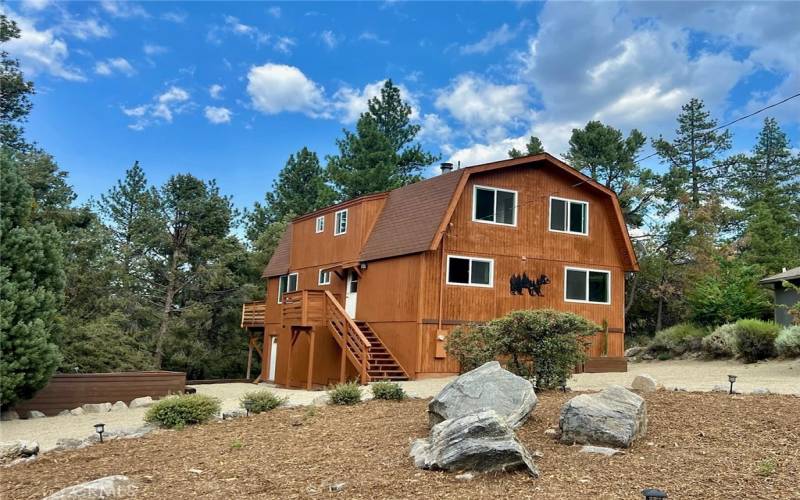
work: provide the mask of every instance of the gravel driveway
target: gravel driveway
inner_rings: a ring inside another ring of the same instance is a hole
[[[635,363],[629,363],[627,373],[579,374],[570,379],[569,386],[574,390],[599,390],[611,384],[628,386],[636,375],[646,373],[668,388],[680,387],[690,391],[709,391],[716,385],[727,385],[727,374],[734,374],[739,377],[735,387],[737,391],[747,393],[758,387],[764,387],[775,393],[800,395],[800,360],[786,361],[772,361],[747,365],[733,361],[691,361],[676,360]],[[0,441],[23,439],[38,441],[43,451],[53,448],[59,438],[84,438],[93,433],[93,424],[104,422],[108,431],[137,428],[143,424],[144,408],[130,410],[78,416],[60,416],[29,420],[8,421],[0,423]],[[243,394],[256,388],[251,383],[196,385],[198,393],[210,395],[221,399],[223,412],[239,408],[239,399]],[[424,398],[434,396],[452,377],[405,382],[401,383],[406,391],[412,396]],[[323,392],[271,388],[277,395],[289,397],[290,405],[308,405]]]

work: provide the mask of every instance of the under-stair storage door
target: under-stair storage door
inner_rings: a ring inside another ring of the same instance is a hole
[[[351,318],[355,318],[356,312],[358,281],[358,276],[353,270],[348,272],[345,300],[345,310]]]
[[[274,382],[276,373],[277,356],[278,340],[277,336],[271,336],[270,356],[269,375],[269,381]]]

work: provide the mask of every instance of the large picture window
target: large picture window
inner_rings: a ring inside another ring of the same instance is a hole
[[[280,276],[279,280],[278,301],[279,304],[283,302],[282,298],[283,294],[292,292],[297,291],[298,281],[298,273],[292,273],[288,275]]]
[[[606,304],[610,304],[610,272],[608,271],[574,268],[565,268],[565,300],[575,302],[584,302]]]
[[[516,226],[516,218],[517,192],[515,191],[481,186],[475,186],[473,194],[473,221],[486,223]]]
[[[448,256],[447,275],[447,284],[487,287],[493,287],[493,260],[489,259],[454,256]]]
[[[348,220],[348,210],[344,209],[336,212],[335,214],[335,218],[334,235],[338,235],[345,234],[347,230]]]
[[[588,203],[583,201],[564,199],[562,198],[550,197],[550,230],[552,231],[586,235],[588,232]]]

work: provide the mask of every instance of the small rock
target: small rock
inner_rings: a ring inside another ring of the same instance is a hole
[[[22,464],[31,462],[36,460],[38,457],[37,455],[33,455],[31,456],[18,458],[14,460],[7,464],[4,464],[3,467],[11,467]]]
[[[658,387],[658,385],[655,379],[649,375],[646,374],[636,375],[631,385],[632,389],[642,392],[646,393],[656,391]]]
[[[45,418],[46,416],[44,413],[36,410],[32,410],[28,412],[28,418],[30,419]]]
[[[475,478],[475,474],[470,472],[464,472],[466,473],[462,473],[455,476],[455,479],[465,481],[470,481]]]
[[[127,410],[128,406],[122,401],[116,401],[111,407],[109,411],[116,411]]]
[[[71,415],[71,414],[70,410],[63,410],[59,412],[57,416],[66,416]]]
[[[304,418],[296,415],[291,418],[290,422],[291,426],[298,427],[298,426],[302,426],[304,422]]]
[[[69,411],[71,415],[75,416],[79,416],[84,414],[85,412],[83,408],[82,407],[79,407],[72,409]]]
[[[531,453],[531,455],[535,458],[542,458],[544,457],[544,453],[539,450],[536,450]]]
[[[10,410],[0,413],[0,421],[8,421],[17,420],[20,418],[18,414],[15,410]]]
[[[647,352],[640,354],[640,358],[643,360],[650,361],[655,359],[654,355],[651,354]]]
[[[628,358],[637,356],[645,351],[645,347],[641,346],[634,346],[624,351],[624,356]]]
[[[551,437],[555,437],[558,433],[557,429],[551,428],[549,428],[544,431],[544,433],[545,435]]]
[[[244,410],[235,409],[223,413],[222,415],[224,420],[230,420],[243,417],[247,415],[247,412]]]
[[[763,387],[759,387],[752,390],[751,394],[756,395],[766,395],[770,394],[770,393],[769,389]]]
[[[136,408],[146,407],[150,406],[154,403],[153,398],[149,396],[142,397],[136,398],[129,403],[129,408],[133,409]]]
[[[37,455],[39,451],[39,444],[34,441],[15,440],[17,441],[13,441],[0,443],[0,463],[6,463],[18,459]]]
[[[674,387],[673,386],[672,391],[677,392],[688,392],[688,390],[684,387]]]
[[[620,450],[612,448],[586,445],[580,449],[580,453],[584,453],[599,454],[606,456],[612,456],[617,454],[622,453]]]
[[[111,410],[112,404],[108,402],[103,403],[89,404],[81,405],[85,413],[105,413]]]
[[[60,451],[74,449],[83,448],[89,444],[83,440],[74,438],[59,438],[56,443],[55,450]]]
[[[712,389],[712,392],[719,393],[725,393],[729,392],[729,388],[723,385],[714,385]]]
[[[335,483],[330,485],[329,487],[329,491],[332,492],[340,492],[344,490],[346,486],[346,482],[338,482],[340,483]]]
[[[124,497],[133,496],[133,490],[135,490],[135,485],[133,481],[126,476],[120,475],[115,475],[101,478],[96,480],[68,487],[61,490],[56,493],[45,498],[44,500],[90,499],[98,499]]]
[[[203,473],[203,471],[199,469],[192,468],[187,471],[194,474],[198,474],[198,475]]]

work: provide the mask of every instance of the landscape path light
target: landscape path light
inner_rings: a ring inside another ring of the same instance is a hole
[[[646,500],[651,500],[662,499],[667,498],[667,494],[660,490],[652,488],[642,490],[642,494]]]
[[[94,427],[96,431],[99,435],[100,441],[100,443],[103,443],[104,423],[98,423],[94,425]]]
[[[730,387],[729,394],[733,394],[733,386],[737,378],[737,376],[735,375],[728,375],[728,379],[730,383]]]

